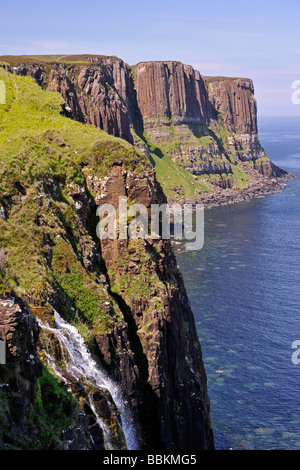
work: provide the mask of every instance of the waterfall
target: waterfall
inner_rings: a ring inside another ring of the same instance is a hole
[[[88,389],[91,388],[93,392],[85,394],[89,406],[96,420],[103,432],[104,444],[104,448],[108,450],[116,450],[116,427],[120,428],[126,443],[127,450],[139,450],[138,437],[134,425],[134,421],[129,408],[129,404],[124,398],[120,386],[108,377],[93,358],[86,346],[83,338],[75,327],[64,321],[60,315],[55,311],[54,315],[55,325],[50,325],[39,318],[38,319],[41,329],[40,339],[42,346],[42,353],[46,362],[60,379],[70,387],[70,383],[75,380],[79,384],[84,386],[86,383]],[[113,431],[103,418],[97,409],[94,398],[97,391],[101,391],[105,398],[109,407],[109,412],[113,417],[116,424]]]

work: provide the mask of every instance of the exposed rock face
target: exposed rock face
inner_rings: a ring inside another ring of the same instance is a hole
[[[62,437],[69,441],[69,450],[78,448],[80,443],[85,444],[85,448],[90,448],[94,450],[105,450],[107,440],[114,450],[126,450],[126,442],[122,429],[120,425],[119,412],[108,390],[101,387],[93,377],[84,375],[76,366],[70,350],[66,346],[64,341],[71,337],[75,343],[78,356],[83,352],[84,346],[78,342],[78,337],[69,329],[64,330],[64,325],[58,324],[55,319],[55,313],[53,309],[45,308],[33,308],[34,315],[39,319],[41,327],[39,337],[38,350],[45,363],[50,367],[63,382],[65,386],[69,389],[79,402],[82,410],[79,414],[81,418],[81,423],[85,425],[83,429],[72,426],[62,432]],[[99,422],[105,423],[107,428],[104,437],[104,432]],[[87,360],[85,366],[88,367],[90,361]],[[97,369],[93,371],[97,373]]]
[[[127,196],[130,202],[138,202],[149,208],[152,203],[165,203],[166,198],[152,171],[142,161],[142,171],[138,171],[139,157],[134,165],[125,164],[122,159],[126,150],[121,144],[108,142],[85,151],[86,155],[76,162],[85,179],[85,185],[63,186],[62,180],[43,179],[44,193],[35,194],[37,211],[35,219],[43,226],[43,235],[48,244],[44,259],[39,259],[60,283],[50,300],[55,305],[75,310],[67,276],[77,271],[76,284],[86,296],[89,292],[87,286],[92,284],[94,292],[103,293],[103,309],[110,321],[111,306],[115,307],[114,326],[104,333],[95,334],[95,339],[103,365],[120,381],[141,427],[142,447],[149,449],[172,449],[193,450],[214,448],[205,372],[193,317],[185,289],[169,241],[137,240],[102,240],[100,244],[90,226],[90,217],[97,205],[108,202],[117,208],[120,196]],[[246,174],[248,165],[254,173],[258,171],[267,177],[280,176],[282,172],[269,161],[260,145],[257,133],[256,108],[251,80],[205,79],[191,67],[177,62],[160,62],[140,63],[133,70],[118,58],[91,58],[91,63],[78,65],[58,63],[49,66],[34,64],[17,66],[13,72],[22,75],[32,75],[41,86],[60,93],[66,102],[64,113],[80,122],[93,124],[109,133],[140,145],[138,124],[146,132],[145,145],[152,143],[171,157],[174,164],[198,177],[218,176],[213,183],[224,188],[234,187],[236,166]],[[8,342],[14,370],[21,376],[25,378],[23,386],[28,387],[25,404],[32,403],[38,371],[35,352],[24,363],[18,355],[21,345],[15,323],[26,324],[23,307],[8,304],[1,307],[8,308],[8,316],[0,312],[0,320],[3,324],[3,336]],[[111,162],[108,174],[97,173],[106,158]],[[54,190],[58,188],[69,197],[62,201],[72,201],[75,207],[61,201]],[[24,406],[13,405],[21,420],[25,412]],[[33,351],[32,339],[24,335],[26,348]],[[28,319],[28,329],[36,333],[36,323]],[[46,302],[47,290],[43,288],[41,299]],[[114,151],[119,158],[109,159]]]
[[[229,155],[234,153],[235,159],[242,162],[246,161],[253,162],[253,168],[263,175],[271,178],[284,176],[287,173],[279,168],[270,161],[260,143],[258,135],[257,118],[257,104],[254,95],[254,88],[252,80],[248,79],[230,79],[222,78],[216,79],[207,77],[210,99],[214,107],[220,116],[219,121],[232,134],[223,139],[227,151]]]
[[[88,56],[89,65],[69,65],[61,63],[51,64],[49,73],[44,65],[36,64],[21,64],[14,68],[15,74],[32,75],[40,85],[54,91],[61,93],[66,103],[65,114],[74,119],[94,125],[115,136],[121,137],[143,149],[145,145],[138,136],[142,130],[147,133],[148,144],[153,144],[170,156],[175,164],[202,179],[209,175],[217,175],[208,182],[207,190],[213,185],[229,188],[239,185],[232,169],[232,164],[237,165],[242,161],[249,161],[252,168],[268,177],[280,177],[285,173],[271,163],[260,144],[257,132],[257,109],[253,84],[249,78],[204,77],[191,66],[177,61],[155,62],[142,62],[131,68],[120,59],[113,57],[96,57]]]
[[[0,339],[6,344],[6,363],[0,366],[0,407],[1,411],[0,424],[0,450],[7,450],[9,444],[17,447],[26,446],[26,441],[38,441],[41,437],[40,433],[43,433],[43,425],[36,414],[32,423],[28,413],[33,411],[35,404],[38,387],[38,380],[42,375],[42,364],[38,356],[37,347],[39,336],[39,326],[34,316],[24,302],[7,289],[6,293],[0,295]],[[77,450],[81,448],[87,449],[92,447],[89,441],[88,418],[84,412],[78,414],[76,425],[61,430],[60,440],[56,443],[49,443],[54,449]]]
[[[6,364],[0,366],[1,390],[8,397],[7,404],[7,408],[3,411],[10,422],[13,432],[21,428],[24,424],[25,416],[28,409],[33,403],[35,397],[37,384],[37,379],[41,374],[41,364],[38,358],[36,350],[36,343],[38,336],[38,326],[32,314],[22,302],[18,300],[12,295],[8,293],[0,297],[0,339],[6,343]],[[0,447],[2,439],[0,427]]]
[[[210,96],[211,101],[218,112],[222,114],[222,119],[228,130],[234,133],[251,134],[257,134],[257,105],[254,96],[254,88],[252,80],[248,79],[211,79],[207,76],[207,80],[209,84]]]
[[[155,116],[166,116],[169,118],[173,117],[177,122],[198,123],[207,123],[212,115],[212,108],[208,96],[204,81],[199,72],[194,70],[191,66],[183,64],[179,62],[142,62],[135,66],[136,87],[139,107],[141,113],[144,119]]]
[[[124,314],[125,323],[117,326],[110,334],[96,337],[102,359],[108,370],[115,368],[115,375],[122,383],[142,427],[144,446],[149,449],[213,449],[213,439],[209,411],[210,407],[206,387],[206,377],[193,317],[182,278],[177,268],[176,262],[169,241],[154,242],[150,240],[102,240],[101,245],[102,256],[105,263],[112,292],[118,287],[117,298]],[[102,185],[100,202],[118,205],[119,196],[127,196],[130,201],[137,201],[149,208],[152,202],[161,204],[167,200],[155,180],[153,171],[140,176],[116,166]],[[95,188],[90,180],[90,191]]]
[[[135,90],[130,69],[122,60],[112,57],[97,60],[97,65],[79,66],[65,66],[59,63],[51,67],[49,75],[43,65],[21,65],[13,69],[16,74],[33,76],[40,85],[47,87],[50,91],[59,92],[66,102],[66,114],[73,119],[96,126],[115,136],[121,137],[132,143],[132,137],[130,132],[131,110],[133,117],[137,111]]]
[[[282,170],[275,165],[270,161],[262,161],[258,162],[255,162],[254,166],[261,174],[270,178],[275,177],[273,176],[279,177],[283,175]]]
[[[79,99],[80,106],[87,122],[101,128],[110,134],[124,138],[129,141],[132,141],[129,127],[131,120],[129,109],[134,96],[132,79],[129,68],[120,59],[111,59],[103,66],[99,68],[92,68],[86,67],[82,68],[78,76],[77,84],[80,90]]]
[[[257,109],[253,84],[250,79],[234,79],[203,77],[191,67],[177,62],[147,62],[138,64],[135,68],[137,100],[143,118],[144,128],[151,142],[161,148],[172,157],[173,162],[186,169],[195,175],[223,175],[222,178],[215,178],[214,183],[222,187],[230,187],[235,185],[235,180],[232,174],[232,163],[237,164],[242,161],[250,161],[259,172],[265,167],[265,163],[254,165],[255,160],[262,159],[268,162],[268,177],[280,176],[280,170],[269,164],[269,160],[260,144],[257,132]]]
[[[51,91],[60,93],[64,99],[67,104],[66,111],[70,117],[81,122],[85,122],[85,118],[82,110],[80,106],[78,97],[76,91],[75,86],[72,79],[70,79],[66,71],[62,69],[63,70],[52,70],[49,76],[48,83],[48,89]]]
[[[27,105],[26,100],[21,101],[31,85],[32,99],[26,129],[33,129],[33,135],[20,161],[20,166],[30,168],[37,144],[43,151],[43,164],[32,180],[32,174],[17,173],[19,181],[12,187],[10,177],[3,173],[1,183],[11,189],[2,196],[5,220],[0,217],[0,243],[3,256],[1,275],[7,282],[14,282],[18,293],[44,316],[53,317],[50,305],[60,316],[76,325],[95,353],[98,344],[100,358],[110,374],[121,381],[128,408],[132,406],[135,416],[141,427],[141,447],[153,450],[160,449],[194,450],[213,448],[209,400],[207,395],[206,378],[194,321],[185,290],[169,241],[134,239],[98,240],[96,233],[96,209],[99,204],[107,202],[118,208],[119,196],[128,196],[128,204],[140,203],[149,208],[152,203],[166,203],[165,196],[145,155],[123,140],[115,138],[92,127],[87,128],[59,115],[63,101],[61,97],[42,90],[35,83],[9,75],[11,99],[15,98],[15,83],[19,84],[18,104]],[[78,412],[71,395],[61,386],[61,378],[68,375],[74,395],[79,391],[79,401],[90,419],[91,415],[83,394],[85,387],[74,371],[75,384],[70,369],[58,374],[59,382],[43,368],[38,397],[43,413],[49,401],[49,394],[42,401],[42,389],[52,385],[53,394],[56,399],[46,417],[58,416],[59,423],[64,416],[73,422]],[[50,317],[43,328],[48,332],[41,337],[39,354],[44,361],[48,353],[62,369],[69,361],[57,352],[58,327],[54,333]],[[20,113],[15,113],[13,125],[20,132],[11,136],[22,145],[23,119],[19,120]],[[2,157],[8,166],[11,158],[11,140],[3,150]],[[54,106],[43,111],[33,104],[49,100]],[[102,408],[105,404],[97,390],[92,390],[96,403]],[[41,122],[45,116],[48,120],[37,136],[34,124]],[[55,439],[60,440],[61,429],[55,429]],[[67,351],[80,350],[68,343]],[[109,428],[112,423],[104,410]],[[35,384],[33,376],[32,385],[34,391]],[[51,338],[48,350],[46,343]]]

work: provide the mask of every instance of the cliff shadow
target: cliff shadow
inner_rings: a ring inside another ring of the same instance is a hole
[[[189,126],[190,129],[194,136],[198,139],[202,137],[208,136],[212,137],[217,144],[220,152],[222,154],[230,161],[230,159],[227,151],[223,143],[222,138],[217,135],[214,130],[207,126],[205,126],[206,132],[205,132],[200,128],[197,126]]]
[[[138,328],[133,315],[131,308],[119,294],[112,292],[105,262],[101,255],[101,262],[100,269],[101,273],[105,275],[107,281],[109,294],[115,301],[123,314],[127,327],[127,331],[129,346],[133,353],[134,357],[134,363],[138,369],[138,378],[139,392],[141,399],[141,403],[137,404],[136,410],[133,410],[140,427],[142,436],[141,442],[142,450],[161,449],[161,439],[159,413],[160,406],[159,399],[151,387],[148,381],[149,375],[148,361],[139,337],[137,332]],[[117,369],[116,371],[119,376],[122,373],[117,365],[119,360],[112,361]],[[107,365],[101,361],[104,367],[110,375],[113,371],[108,369]],[[99,358],[101,359],[101,353],[98,351]],[[124,384],[121,385],[124,389]]]
[[[144,129],[143,120],[142,116],[140,115],[139,119],[136,121],[134,125],[134,129],[136,134],[141,140],[144,143],[148,150],[148,158],[150,161],[153,167],[157,166],[154,160],[151,155],[151,153],[154,153],[160,159],[164,157],[164,154],[160,148],[148,140],[144,133]]]

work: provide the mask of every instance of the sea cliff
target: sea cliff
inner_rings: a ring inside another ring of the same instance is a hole
[[[245,78],[205,77],[190,66],[176,61],[144,62],[131,66],[115,57],[85,55],[57,57],[1,56],[0,78],[6,85],[6,103],[0,106],[1,129],[0,228],[0,338],[8,347],[8,363],[0,366],[1,393],[0,442],[1,448],[102,449],[107,445],[107,435],[115,435],[109,441],[116,450],[126,448],[120,415],[109,391],[92,389],[93,402],[88,401],[89,386],[67,370],[64,354],[57,342],[56,312],[78,330],[99,366],[122,390],[123,401],[130,409],[140,448],[155,450],[198,450],[214,448],[206,375],[193,315],[182,278],[169,240],[99,240],[96,234],[96,208],[103,203],[118,205],[119,196],[127,196],[129,204],[140,203],[149,208],[154,203],[197,201],[210,205],[225,204],[281,188],[289,174],[274,165],[265,154],[258,137],[256,104],[252,80]],[[55,345],[50,363],[47,344]],[[16,414],[16,396],[22,402]],[[31,351],[28,364],[24,350]]]
[[[124,448],[121,420],[109,392],[93,392],[94,406],[88,404],[85,380],[79,381],[67,366],[68,362],[56,339],[59,333],[55,317],[55,311],[80,332],[95,359],[122,391],[123,401],[131,412],[141,449],[211,450],[214,446],[205,371],[194,320],[185,289],[169,240],[99,240],[96,234],[96,208],[102,202],[115,203],[120,195],[127,195],[129,203],[138,202],[150,207],[151,203],[163,203],[167,199],[145,154],[124,140],[110,135],[86,123],[77,122],[65,116],[67,104],[60,94],[44,90],[29,76],[17,76],[3,68],[0,77],[6,83],[6,104],[0,107],[2,172],[0,181],[1,191],[0,243],[1,251],[1,299],[0,334],[8,349],[8,362],[0,367],[1,393],[1,447],[24,449],[105,449],[105,434],[114,432],[113,449]],[[17,395],[23,404],[17,414],[10,403]],[[11,342],[15,336],[20,343],[19,354]],[[54,353],[49,368],[49,350]],[[26,349],[32,361],[27,364]],[[21,309],[24,314],[10,314]],[[8,319],[13,322],[12,328],[8,327]]]
[[[156,170],[157,178],[170,202],[174,201],[197,200],[209,205],[226,203],[281,189],[285,180],[290,178],[287,172],[275,166],[269,159],[260,143],[257,124],[257,108],[252,80],[248,78],[226,77],[205,77],[192,67],[177,61],[145,62],[130,66],[117,57],[82,55],[58,57],[56,61],[45,57],[2,57],[11,71],[19,75],[31,75],[43,89],[59,92],[65,100],[65,114],[75,120],[96,126],[115,136],[123,138],[144,152]]]

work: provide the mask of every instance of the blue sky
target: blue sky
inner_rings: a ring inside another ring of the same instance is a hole
[[[300,105],[291,104],[292,82],[300,79],[300,0],[259,0],[248,1],[222,0],[153,0],[149,2],[130,0],[123,1],[117,0],[53,1],[46,3],[34,0],[5,2],[1,7],[0,54],[45,54],[92,53],[118,56],[131,65],[144,60],[176,60],[193,65],[204,75],[220,75],[249,77],[253,79],[258,106],[259,115],[300,116]]]

